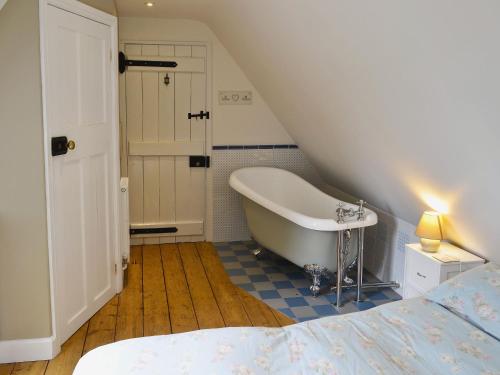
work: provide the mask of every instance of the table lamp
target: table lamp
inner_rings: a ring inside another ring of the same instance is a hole
[[[429,211],[425,211],[422,216],[420,220],[416,229],[416,234],[420,239],[422,250],[429,252],[437,252],[440,246],[440,242],[443,238],[440,216],[439,212]]]

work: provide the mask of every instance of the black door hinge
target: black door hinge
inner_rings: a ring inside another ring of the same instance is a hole
[[[118,64],[119,66],[119,72],[123,74],[128,66],[156,67],[160,67],[164,68],[168,67],[173,68],[177,67],[177,62],[173,61],[161,61],[139,60],[128,60],[123,52],[119,52]]]
[[[189,159],[189,164],[190,168],[209,168],[210,166],[210,157],[208,156],[190,156]]]

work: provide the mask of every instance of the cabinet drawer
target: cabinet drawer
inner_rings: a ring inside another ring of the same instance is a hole
[[[419,291],[419,290],[409,283],[406,283],[404,287],[404,298],[406,299],[411,298],[418,297],[423,295],[423,293]]]
[[[413,251],[407,252],[406,267],[405,283],[411,284],[415,288],[416,288],[421,292],[426,292],[440,284],[440,270],[438,265],[426,256],[423,256]]]

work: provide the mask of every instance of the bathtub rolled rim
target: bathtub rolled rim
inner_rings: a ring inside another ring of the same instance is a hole
[[[248,170],[255,170],[256,173],[260,170],[274,170],[293,175],[293,178],[302,180],[315,190],[315,193],[320,194],[326,199],[331,199],[337,202],[344,202],[347,207],[355,207],[351,204],[340,200],[325,193],[293,173],[284,169],[267,167],[248,167],[236,170],[230,175],[229,183],[232,188],[242,195],[267,209],[304,228],[321,231],[337,231],[371,226],[377,224],[378,218],[375,212],[367,208],[365,219],[361,221],[354,219],[347,219],[345,223],[338,223],[334,217],[328,219],[322,218],[314,217],[301,213],[279,204],[264,196],[247,185],[239,178],[240,174]]]

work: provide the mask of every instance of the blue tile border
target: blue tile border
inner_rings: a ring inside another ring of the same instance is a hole
[[[214,145],[211,150],[239,150],[264,149],[296,149],[300,148],[297,145],[293,144],[273,144],[269,145]]]

